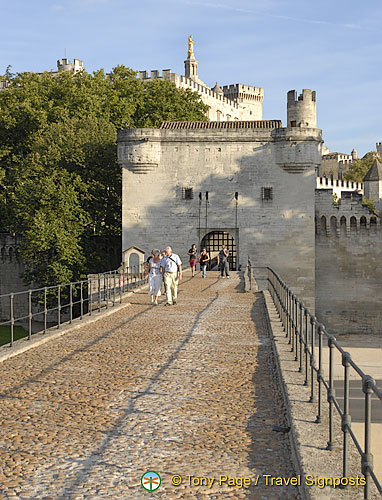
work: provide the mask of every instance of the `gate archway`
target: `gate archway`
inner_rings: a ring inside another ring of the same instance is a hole
[[[217,269],[217,257],[223,243],[229,251],[229,256],[228,261],[230,270],[237,270],[237,252],[235,239],[233,237],[230,233],[223,231],[212,231],[203,237],[202,241],[201,239],[200,249],[206,248],[210,258],[208,270]]]

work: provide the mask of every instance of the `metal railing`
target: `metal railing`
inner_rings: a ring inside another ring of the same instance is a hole
[[[349,353],[344,350],[333,335],[329,334],[324,325],[319,323],[316,318],[303,303],[272,269],[268,267],[268,276],[269,290],[288,339],[291,346],[291,351],[295,353],[295,361],[299,363],[298,371],[305,374],[304,386],[310,386],[310,397],[309,402],[314,403],[317,396],[317,410],[316,423],[322,423],[323,388],[326,392],[328,405],[328,435],[327,450],[333,450],[333,410],[336,409],[341,418],[341,429],[343,433],[343,454],[342,474],[345,479],[348,473],[349,441],[349,435],[361,457],[361,469],[365,479],[364,494],[364,499],[368,500],[370,495],[371,478],[378,491],[382,494],[382,486],[375,474],[373,466],[373,456],[371,452],[371,398],[373,393],[382,402],[382,393],[371,376],[365,374],[352,359]],[[364,450],[352,429],[350,410],[350,367],[360,378],[364,395],[364,413],[363,417],[364,431]],[[334,348],[338,351],[342,359],[342,364],[344,368],[343,391],[343,410],[336,397],[334,386]],[[325,377],[323,369],[324,352],[325,346],[329,351],[329,371],[328,378]],[[318,361],[315,353],[318,349]],[[324,347],[324,339],[328,341]]]
[[[121,272],[116,270],[98,274],[89,275],[87,279],[60,285],[45,287],[18,292],[0,295],[2,318],[0,326],[9,326],[9,346],[13,347],[15,340],[15,326],[19,325],[27,328],[27,334],[22,337],[31,340],[33,333],[43,332],[45,334],[48,328],[57,327],[58,329],[64,324],[70,324],[76,318],[82,319],[86,315],[91,316],[94,311],[99,311],[103,308],[108,309],[110,305],[114,306],[116,302],[122,303],[122,294],[146,282],[144,263],[136,266],[127,267]]]

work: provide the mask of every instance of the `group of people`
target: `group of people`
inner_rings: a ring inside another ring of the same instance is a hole
[[[225,245],[222,245],[221,249],[218,254],[217,259],[217,263],[221,273],[221,277],[224,278],[224,277],[229,278],[229,263],[228,265],[229,252]],[[206,278],[206,273],[208,262],[210,261],[210,257],[205,247],[202,251],[200,254],[199,260],[200,268],[202,272],[202,278]],[[188,252],[191,271],[193,278],[195,275],[196,266],[197,260],[197,253],[198,255],[196,244],[193,244],[191,248]]]
[[[149,293],[152,305],[158,305],[158,299],[162,292],[162,286],[164,283],[164,288],[167,299],[166,306],[177,304],[177,293],[178,285],[182,278],[182,262],[180,258],[177,254],[173,253],[172,249],[169,245],[164,252],[154,248],[147,260],[146,275],[149,281]],[[218,267],[221,273],[221,278],[229,278],[229,264],[228,266],[229,251],[223,244],[217,257],[218,263]],[[194,277],[198,258],[198,253],[196,245],[194,243],[188,253],[192,277]],[[202,274],[202,278],[206,278],[207,265],[210,260],[210,256],[204,247],[199,256],[199,263]]]

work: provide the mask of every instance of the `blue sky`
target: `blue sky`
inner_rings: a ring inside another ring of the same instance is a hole
[[[317,105],[318,125],[323,131],[326,145],[333,151],[349,152],[355,146],[360,155],[375,148],[375,142],[382,141],[382,40],[381,36],[382,0],[323,0],[316,2],[305,0],[210,0],[206,2],[193,0],[34,0],[16,0],[2,4],[2,38],[0,48],[0,74],[11,63],[13,72],[50,70],[56,68],[56,60],[64,56],[65,48],[68,59],[78,58],[83,60],[87,72],[102,68],[108,70],[120,63],[137,70],[168,69],[183,74],[183,62],[186,57],[187,38],[191,33],[195,41],[195,54],[199,62],[199,77],[208,84],[245,83],[265,88],[263,119],[280,119],[286,123],[286,92],[291,89],[311,88],[317,90]]]

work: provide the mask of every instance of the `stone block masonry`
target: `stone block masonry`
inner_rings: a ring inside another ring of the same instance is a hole
[[[228,231],[235,239],[238,256],[237,261],[240,266],[245,267],[249,255],[254,266],[270,266],[276,269],[305,301],[314,310],[314,210],[315,170],[320,161],[321,130],[299,127],[281,129],[279,121],[257,121],[253,122],[233,122],[228,125],[221,122],[208,123],[166,124],[160,129],[141,129],[120,131],[118,138],[118,158],[123,170],[123,250],[135,244],[147,252],[152,248],[163,248],[170,243],[187,263],[187,250],[194,242],[199,246],[204,236],[217,231]],[[193,195],[187,200],[184,196],[185,188]]]
[[[382,227],[380,217],[362,205],[362,195],[355,192],[343,192],[340,205],[333,205],[333,190],[316,190],[316,314],[319,320],[326,325],[331,334],[360,334],[365,333],[382,334],[382,269],[380,264],[382,257]]]

